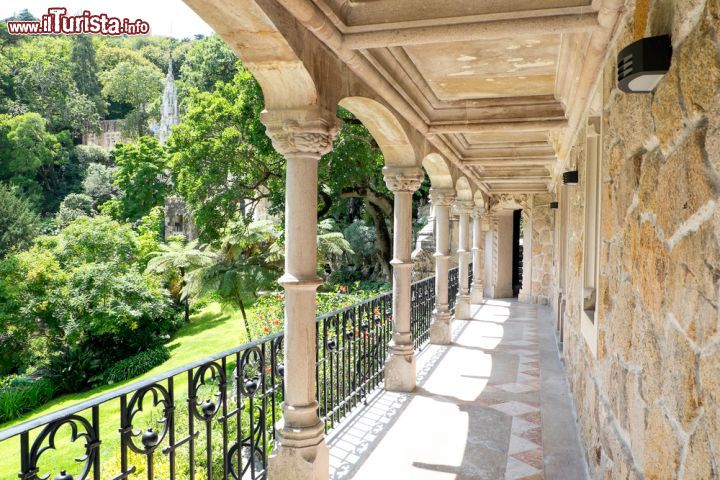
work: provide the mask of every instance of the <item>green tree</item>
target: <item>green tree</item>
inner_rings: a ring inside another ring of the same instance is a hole
[[[114,153],[116,166],[115,175],[115,184],[121,191],[120,201],[122,206],[123,215],[125,219],[134,220],[148,214],[152,208],[163,204],[169,188],[165,175],[167,161],[164,149],[154,137],[141,137],[136,144],[117,144]]]
[[[100,215],[95,217],[80,217],[72,222],[56,237],[52,241],[55,245],[56,256],[65,268],[71,268],[86,263],[92,263],[112,261],[129,269],[139,256],[139,247],[137,235],[128,225],[119,223],[107,217]]]
[[[249,72],[243,69],[236,75],[231,83],[218,85],[214,92],[195,92],[190,99],[188,109],[183,122],[174,128],[169,143],[174,184],[178,191],[191,206],[202,240],[210,242],[219,240],[223,229],[241,213],[243,204],[247,210],[252,210],[258,201],[267,197],[270,190],[284,188],[282,182],[283,161],[281,156],[275,152],[258,116],[263,108],[263,100],[260,88]]]
[[[148,132],[148,107],[151,102],[157,99],[161,92],[163,76],[160,70],[154,66],[145,65],[124,61],[115,66],[112,70],[104,71],[100,76],[103,87],[102,93],[112,101],[129,104],[133,109],[125,119],[127,133],[142,136]]]
[[[101,94],[101,86],[98,77],[98,70],[95,55],[95,50],[91,36],[86,35],[73,36],[71,54],[70,58],[73,78],[78,91],[80,94],[84,95],[94,103],[100,118],[105,115],[107,108]]]
[[[52,350],[51,345],[63,337],[60,321],[63,317],[61,300],[66,273],[49,247],[35,245],[26,251],[12,254],[0,261],[0,329],[3,333],[0,337],[0,375],[24,372],[29,366],[41,363],[46,359],[46,352]]]
[[[178,275],[180,289],[170,289],[177,292],[176,301],[184,303],[185,322],[189,322],[189,295],[181,290],[185,287],[185,275],[199,268],[210,267],[216,260],[218,255],[208,250],[200,249],[196,242],[187,243],[180,241],[171,241],[167,243],[159,245],[159,250],[151,254],[152,257],[148,263],[145,273],[153,273],[165,278],[172,282]]]
[[[183,86],[187,89],[196,89],[202,91],[212,91],[217,83],[228,83],[232,81],[238,70],[239,63],[235,54],[218,35],[214,34],[208,37],[192,42],[186,53],[185,58],[180,70]]]
[[[344,263],[348,255],[354,254],[354,251],[342,232],[338,231],[338,227],[335,221],[331,219],[324,219],[319,222],[317,226],[317,250],[318,270],[327,273],[327,269],[333,270]]]
[[[118,190],[114,183],[115,168],[98,163],[90,163],[87,167],[84,179],[82,185],[83,193],[89,196],[93,201],[93,205],[96,207],[117,196]]]
[[[75,136],[79,136],[86,128],[96,126],[100,119],[99,113],[93,100],[79,91],[72,74],[71,49],[71,42],[69,38],[50,37],[35,37],[14,48],[6,50],[13,77],[10,112],[16,114],[28,112],[37,112],[48,121],[48,131],[55,133],[69,129]]]
[[[94,212],[93,203],[93,199],[89,196],[85,194],[79,194],[73,193],[65,197],[56,216],[56,221],[59,226],[65,226],[77,218],[84,216],[91,216]]]
[[[216,262],[208,266],[196,269],[186,275],[187,282],[184,295],[193,295],[197,297],[209,294],[218,295],[223,302],[240,308],[249,339],[253,339],[245,309],[245,301],[256,298],[259,290],[275,286],[281,270],[282,258],[281,232],[272,222],[266,221],[248,223],[242,220],[229,224],[218,252]]]
[[[0,183],[0,259],[13,249],[22,250],[28,247],[39,232],[41,227],[40,217],[34,210],[30,201],[20,195],[12,188]]]
[[[62,147],[56,136],[46,131],[46,120],[37,113],[28,113],[9,118],[0,116],[0,179],[21,187],[37,205],[43,202],[43,187],[47,192],[57,181],[52,181],[58,172],[52,168],[55,163],[61,163]],[[43,186],[38,180],[42,180]]]

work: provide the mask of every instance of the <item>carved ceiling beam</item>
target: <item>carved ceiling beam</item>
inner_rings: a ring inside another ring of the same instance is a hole
[[[507,38],[514,38],[519,35],[555,34],[575,32],[586,32],[595,30],[599,28],[597,13],[589,13],[520,18],[452,25],[439,25],[382,30],[344,34],[342,39],[343,47],[353,50],[367,49],[406,45],[418,45],[436,43],[459,42]]]
[[[459,124],[450,123],[440,124],[431,124],[428,128],[428,132],[432,134],[461,133],[511,132],[524,132],[541,131],[561,129],[567,127],[568,123],[566,119],[547,119],[545,120],[515,121],[509,122],[483,122]]]
[[[531,187],[526,185],[522,185],[522,186],[506,188],[490,188],[490,195],[513,194],[521,193],[525,194],[546,193],[549,191],[547,186],[539,186]]]
[[[553,157],[500,157],[492,159],[464,159],[463,164],[470,166],[493,167],[515,167],[538,166],[546,166],[555,162],[556,157],[552,156]]]
[[[520,176],[522,175],[514,176],[484,176],[480,175],[481,181],[488,183],[533,183],[537,184],[546,182],[551,180],[551,177],[549,175],[545,176]]]

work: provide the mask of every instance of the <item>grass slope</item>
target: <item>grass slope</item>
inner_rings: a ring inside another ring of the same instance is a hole
[[[224,309],[217,303],[211,303],[191,318],[191,322],[181,328],[167,345],[172,358],[141,376],[118,384],[96,388],[82,393],[64,395],[53,400],[42,407],[25,415],[18,420],[0,425],[1,429],[65,408],[130,383],[159,374],[213,354],[238,346],[247,341],[247,336],[240,312]],[[119,402],[114,400],[102,405],[100,412],[101,437],[104,451],[117,451],[119,443],[117,428],[119,424]],[[60,452],[48,451],[41,458],[42,474],[52,470],[54,476],[57,472],[56,468],[67,468],[75,472],[77,468],[72,468],[72,462],[67,462],[68,448],[79,457],[82,451],[81,440],[72,446],[65,442],[57,442]],[[0,442],[0,478],[4,479],[17,478],[17,474],[20,470],[19,455],[19,437]],[[187,391],[186,382],[176,382],[176,396],[184,395]],[[58,434],[59,439],[66,435]]]

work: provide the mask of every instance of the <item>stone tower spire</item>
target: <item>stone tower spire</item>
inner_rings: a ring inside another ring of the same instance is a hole
[[[158,138],[161,144],[165,144],[169,136],[171,127],[179,123],[178,108],[177,93],[174,81],[172,59],[172,55],[170,55],[166,80],[163,96],[160,125],[158,132]]]

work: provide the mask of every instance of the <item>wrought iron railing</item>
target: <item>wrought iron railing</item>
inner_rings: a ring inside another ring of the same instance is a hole
[[[267,459],[275,434],[274,427],[282,397],[282,334],[275,334],[99,396],[62,410],[0,431],[0,442],[18,441],[19,477],[23,480],[34,480],[52,477],[59,480],[75,479],[178,478],[264,478]],[[101,417],[105,411],[113,415]],[[2,479],[9,473],[2,470]]]
[[[472,284],[474,279],[473,270],[473,264],[474,263],[470,262],[468,268],[468,285],[469,289],[472,289]]]
[[[389,342],[392,332],[392,293],[386,293],[340,310],[319,317],[316,351],[316,363],[317,396],[319,404],[319,417],[324,421],[326,432],[333,427],[353,408],[366,398],[367,394],[379,385],[383,378],[383,368]]]
[[[421,349],[429,340],[429,331],[432,318],[432,313],[435,306],[435,277],[429,277],[413,283],[411,290],[411,329],[414,345],[416,349]]]
[[[454,312],[455,305],[459,287],[459,270],[456,266],[456,268],[450,269],[448,273],[448,306],[450,311]]]
[[[117,480],[129,478],[212,479],[262,479],[266,477],[267,460],[275,439],[275,424],[280,416],[280,405],[283,399],[283,333],[278,333],[109,392],[67,408],[0,431],[0,445],[15,442],[16,459],[11,472],[0,467],[0,477],[9,478],[17,471],[21,480],[36,480],[53,476],[59,480],[92,478]],[[319,317],[317,321],[316,376],[320,415],[328,431],[382,382],[384,363],[392,330],[392,295],[387,293]],[[412,284],[411,328],[416,349],[426,343],[435,299],[434,276]],[[457,292],[457,268],[450,271],[450,298],[453,303]]]

